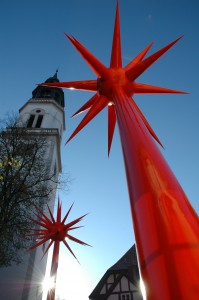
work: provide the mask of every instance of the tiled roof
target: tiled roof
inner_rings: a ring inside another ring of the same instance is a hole
[[[137,258],[135,245],[133,245],[116,263],[111,267],[107,270],[113,271],[114,270],[121,270],[128,269],[133,265],[137,265]]]

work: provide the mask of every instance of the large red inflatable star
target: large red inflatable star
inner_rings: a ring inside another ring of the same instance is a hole
[[[85,126],[102,110],[107,106],[108,108],[108,153],[109,155],[116,121],[116,112],[117,108],[115,105],[115,97],[113,92],[115,86],[122,88],[123,92],[125,92],[127,96],[132,96],[135,94],[148,93],[146,94],[157,93],[185,93],[180,91],[145,84],[135,81],[138,77],[168,50],[182,38],[180,37],[158,51],[144,59],[144,58],[151,47],[153,43],[150,44],[142,51],[128,64],[124,67],[122,67],[122,58],[120,34],[120,23],[118,1],[117,2],[114,32],[112,46],[112,52],[111,56],[110,67],[108,68],[103,64],[77,40],[75,37],[65,34],[66,36],[98,77],[98,80],[91,80],[51,83],[43,83],[42,86],[65,88],[70,88],[89,91],[96,92],[87,103],[82,106],[73,116],[73,117],[89,109],[88,113],[85,116],[70,137],[67,142],[70,140]],[[136,111],[137,111],[153,138],[162,146],[162,145],[155,133],[133,99],[132,102]]]

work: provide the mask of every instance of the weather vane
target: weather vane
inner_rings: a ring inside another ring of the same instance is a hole
[[[181,37],[172,42],[146,58],[145,57],[151,47],[152,43],[141,52],[126,66],[122,68],[122,56],[120,34],[119,6],[117,1],[110,67],[104,65],[75,38],[66,34],[66,36],[98,77],[98,80],[90,80],[66,82],[47,83],[41,84],[44,86],[66,88],[71,88],[95,92],[94,96],[76,112],[73,116],[89,110],[68,140],[69,141],[101,111],[107,106],[108,110],[108,154],[110,151],[115,125],[117,119],[122,146],[129,193],[140,270],[145,286],[148,300],[169,300],[178,299],[185,300],[189,299],[197,300],[199,293],[199,227],[198,216],[191,206],[183,190],[163,157],[155,140],[161,145],[161,143],[146,119],[132,98],[133,94],[150,93],[185,93],[178,91],[154,86],[137,82],[137,78],[169,49],[179,41]]]
[[[37,209],[40,214],[35,213],[38,220],[32,219],[32,221],[39,226],[45,229],[32,229],[35,233],[31,234],[27,234],[27,236],[37,237],[39,240],[39,242],[32,246],[29,250],[32,250],[36,248],[50,240],[48,246],[45,251],[43,257],[54,243],[54,246],[51,266],[50,277],[53,281],[53,287],[48,291],[47,300],[55,300],[55,294],[57,271],[58,267],[60,242],[63,242],[64,244],[74,257],[77,259],[75,255],[66,240],[68,239],[80,244],[90,246],[82,241],[70,235],[69,232],[83,226],[73,226],[82,220],[86,215],[86,214],[66,224],[64,224],[70,212],[73,205],[72,204],[62,221],[61,218],[61,204],[59,199],[58,201],[57,216],[55,220],[51,211],[47,205],[50,216],[50,218],[46,215],[38,207]]]

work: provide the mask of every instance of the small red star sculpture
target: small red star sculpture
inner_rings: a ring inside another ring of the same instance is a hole
[[[69,232],[83,226],[73,226],[82,220],[86,215],[86,214],[66,224],[64,224],[72,208],[73,204],[72,204],[62,221],[61,218],[61,204],[59,199],[58,201],[57,216],[56,221],[49,207],[47,205],[50,216],[50,218],[43,213],[43,211],[38,208],[37,209],[40,214],[35,213],[37,219],[30,219],[37,225],[45,229],[30,229],[36,232],[32,234],[27,234],[27,236],[37,237],[40,241],[31,247],[29,250],[32,250],[36,248],[50,240],[51,240],[48,246],[45,251],[43,257],[54,243],[54,247],[51,268],[51,273],[50,275],[54,282],[54,288],[49,291],[48,294],[47,300],[54,300],[55,294],[55,288],[57,272],[58,264],[59,252],[59,248],[60,242],[63,242],[64,244],[74,257],[77,259],[75,255],[65,239],[68,239],[80,244],[90,246],[84,242],[70,235]]]

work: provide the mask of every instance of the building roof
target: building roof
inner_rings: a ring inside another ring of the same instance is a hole
[[[38,101],[38,99],[45,99],[49,100],[50,99],[54,101],[63,108],[64,108],[65,105],[64,94],[63,90],[61,88],[53,87],[49,87],[38,85],[32,92],[32,99],[34,99],[34,101]],[[46,83],[55,83],[59,82],[59,80],[57,76],[58,70],[56,70],[55,74],[47,79],[45,82]]]
[[[133,245],[116,263],[111,267],[107,270],[111,271],[116,270],[120,270],[129,269],[130,267],[134,265],[137,266],[138,262],[137,263],[137,258],[135,245]]]
[[[133,245],[117,262],[108,269],[99,282],[92,292],[89,296],[89,299],[104,299],[104,295],[100,295],[100,292],[103,286],[110,274],[115,273],[120,273],[122,278],[123,275],[129,278],[135,285],[138,279],[137,275],[138,273],[138,265],[135,245]],[[133,272],[133,269],[137,269],[137,272]]]

